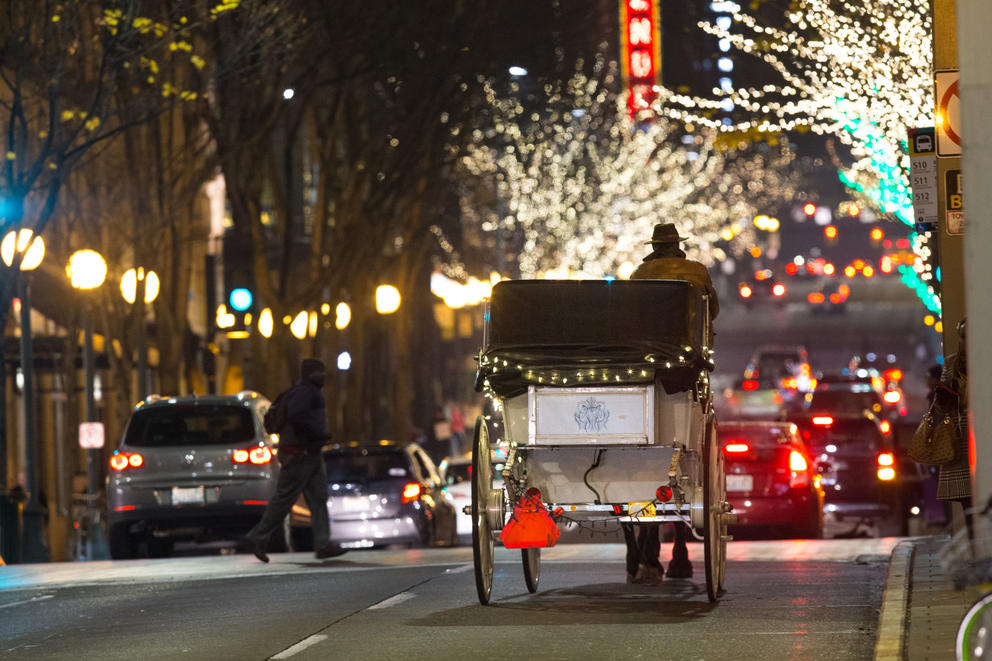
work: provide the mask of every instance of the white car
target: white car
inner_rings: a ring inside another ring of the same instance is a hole
[[[465,544],[471,544],[472,524],[470,511],[472,502],[471,489],[471,472],[472,460],[470,455],[445,459],[440,466],[444,488],[452,499],[456,512],[456,526],[459,542]],[[504,465],[494,456],[493,472],[494,471],[493,489],[502,488],[503,482],[500,473]]]

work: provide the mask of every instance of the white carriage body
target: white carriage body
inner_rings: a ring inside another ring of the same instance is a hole
[[[644,386],[555,388],[530,386],[527,392],[503,401],[503,416],[507,440],[517,448],[518,456],[526,458],[527,484],[538,488],[547,500],[554,503],[591,503],[596,498],[602,503],[651,502],[658,488],[679,472],[679,456],[685,462],[694,462],[701,447],[704,415],[692,392],[665,393],[659,385],[649,384]],[[595,469],[589,471],[598,452],[600,459]]]

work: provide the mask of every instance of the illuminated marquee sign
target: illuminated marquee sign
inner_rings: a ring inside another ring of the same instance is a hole
[[[632,114],[649,107],[658,94],[653,88],[658,84],[661,60],[660,53],[659,10],[656,0],[622,0],[621,16],[622,70],[625,86],[628,90],[628,106]]]

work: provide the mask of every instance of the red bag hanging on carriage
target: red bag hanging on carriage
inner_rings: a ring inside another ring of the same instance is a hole
[[[542,503],[540,491],[535,488],[531,487],[525,493],[519,504],[515,507],[510,519],[504,526],[500,534],[500,538],[506,548],[531,548],[554,547],[560,535],[560,531],[548,511]]]

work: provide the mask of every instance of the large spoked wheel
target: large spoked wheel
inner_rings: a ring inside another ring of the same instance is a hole
[[[541,565],[540,548],[526,548],[521,550],[522,554],[523,568],[525,581],[527,588],[530,593],[536,593],[540,576]]]
[[[715,602],[724,591],[727,527],[724,506],[726,495],[723,454],[719,449],[714,425],[711,421],[707,426],[707,433],[704,445],[704,464],[706,468],[704,476],[704,509],[706,513],[704,523],[704,562],[708,597],[711,602]]]
[[[480,416],[476,421],[472,454],[472,531],[474,567],[477,591],[479,600],[482,605],[488,605],[491,597],[494,568],[494,540],[492,527],[487,514],[492,493],[492,475],[491,458],[487,426]]]

